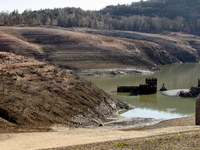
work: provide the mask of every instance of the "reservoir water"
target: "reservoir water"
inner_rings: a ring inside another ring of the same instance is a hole
[[[120,115],[127,117],[139,117],[161,119],[168,119],[184,117],[189,116],[194,116],[195,112],[195,106],[196,98],[183,98],[176,96],[167,96],[162,94],[159,90],[162,86],[163,82],[168,90],[185,89],[190,89],[192,85],[194,87],[198,86],[198,78],[200,78],[200,63],[187,63],[183,64],[176,64],[161,66],[159,71],[155,71],[153,75],[130,75],[120,76],[98,77],[86,77],[86,80],[90,81],[98,87],[102,89],[111,95],[115,96],[121,100],[125,102],[129,103],[135,106],[137,108],[126,112]],[[157,83],[158,90],[156,94],[131,96],[129,93],[118,94],[117,92],[117,85],[136,86],[140,84],[144,84],[147,77],[157,77],[158,81],[158,85]]]

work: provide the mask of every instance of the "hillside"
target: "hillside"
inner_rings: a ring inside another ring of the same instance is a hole
[[[27,128],[36,128],[42,126],[50,126],[54,124],[60,124],[74,127],[87,126],[92,125],[97,126],[106,120],[108,116],[115,115],[119,109],[129,109],[133,107],[112,97],[89,82],[79,77],[57,67],[22,56],[4,52],[0,52],[0,74],[1,78],[0,83],[0,95],[1,99],[0,104],[0,132],[5,132],[7,129],[16,131],[23,126]]]
[[[88,69],[116,69],[127,68],[132,69],[136,68],[151,69],[158,69],[157,65],[171,64],[177,62],[199,62],[199,49],[200,37],[187,34],[171,32],[166,32],[162,34],[151,34],[127,31],[107,30],[98,30],[83,28],[73,28],[25,27],[0,27],[0,70],[1,80],[0,93],[1,97],[0,114],[0,132],[4,132],[9,127],[14,131],[24,130],[24,126],[28,129],[41,126],[49,126],[53,124],[62,124],[73,127],[88,126],[97,126],[106,121],[108,116],[115,114],[120,109],[129,109],[133,107],[121,102],[117,99],[110,96],[87,81],[61,68],[71,69],[77,71]],[[134,124],[138,122],[134,120]]]
[[[159,18],[163,18],[163,17],[167,18],[171,20],[175,20],[178,16],[184,18],[186,22],[189,22],[194,20],[196,19],[194,15],[193,17],[190,15],[195,14],[199,19],[200,12],[199,8],[200,4],[200,1],[198,0],[191,0],[193,1],[187,0],[147,0],[149,1],[134,2],[130,5],[121,5],[113,6],[109,6],[99,11],[103,14],[108,14],[108,13],[112,16],[125,16],[138,15],[142,15],[150,17],[154,17],[158,16]]]
[[[102,35],[109,36],[118,37],[122,38],[135,39],[139,41],[143,41],[147,42],[142,44],[144,45],[142,46],[138,49],[142,49],[149,57],[150,58],[154,60],[159,59],[159,57],[163,58],[162,53],[164,52],[162,51],[158,51],[162,49],[169,55],[168,59],[163,59],[164,63],[162,64],[166,64],[170,63],[169,58],[173,61],[170,62],[198,62],[200,59],[200,52],[199,47],[200,41],[200,37],[190,34],[185,34],[181,32],[164,32],[160,34],[153,34],[137,32],[129,31],[108,30],[104,30],[84,29],[77,29],[77,31],[84,32],[97,35]],[[151,46],[147,46],[146,43],[147,43],[150,42],[154,44],[155,46],[153,51],[151,48]],[[154,61],[156,65],[160,65],[158,63]],[[171,59],[175,57],[175,61],[173,60]],[[160,47],[155,47],[158,46]]]
[[[125,68],[135,68],[152,69],[150,70],[158,69],[157,65],[162,65],[180,62],[199,62],[200,58],[199,45],[200,41],[200,37],[187,34],[170,32],[161,34],[149,34],[137,32],[110,30],[98,30],[82,28],[63,28],[31,27],[0,27],[0,42],[1,44],[0,51],[13,52],[11,53],[20,54],[26,56],[30,56],[42,61],[47,61],[62,68],[74,70],[78,71],[86,69],[102,69]]]

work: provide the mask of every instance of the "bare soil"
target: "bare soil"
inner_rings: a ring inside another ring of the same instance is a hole
[[[0,74],[1,78],[0,91],[0,95],[1,99],[0,104],[0,131],[3,132],[12,132],[29,131],[44,130],[42,131],[50,130],[50,126],[54,124],[61,124],[67,126],[77,127],[94,126],[98,126],[107,120],[111,121],[113,119],[106,119],[112,115],[116,115],[119,110],[124,109],[131,109],[135,107],[124,103],[113,97],[112,97],[89,82],[60,68],[19,55],[16,55],[11,53],[1,52],[0,55]]]
[[[105,69],[94,69],[78,70],[68,70],[69,72],[73,72],[73,73],[78,75],[82,77],[85,76],[89,77],[90,76],[97,77],[102,76],[100,77],[105,76],[121,75],[138,74],[153,74],[153,72],[148,70],[144,68],[138,68],[134,67],[136,68],[121,68]],[[158,68],[154,68],[157,70],[158,70]]]
[[[75,70],[92,69],[110,69],[119,68],[123,69],[130,68],[142,68],[146,70],[150,69],[151,70],[158,69],[157,65],[162,65],[183,62],[200,62],[200,53],[199,49],[200,37],[192,35],[169,32],[161,34],[151,34],[127,31],[102,30],[79,28],[71,28],[49,27],[41,26],[43,27],[0,27],[0,40],[1,46],[0,51],[5,51],[26,56],[30,56],[36,59],[49,62],[62,68]]]
[[[45,60],[66,69],[78,70],[83,69],[103,69],[124,68],[122,69],[131,68],[135,68],[154,69],[158,68],[157,65],[171,64],[177,62],[195,62],[199,60],[198,54],[194,50],[188,49],[192,47],[187,46],[187,50],[182,47],[186,47],[183,43],[174,45],[169,39],[172,38],[168,35],[156,35],[145,34],[141,35],[134,32],[123,32],[107,30],[99,30],[76,28],[59,28],[51,27],[53,28],[39,27],[1,27],[0,29],[2,37],[0,40],[2,47],[1,51],[8,51],[19,54],[15,43],[21,43],[25,47],[20,47],[20,49],[27,49],[25,44],[29,43],[31,47],[32,52],[37,53],[39,48],[39,54],[32,54],[36,59]],[[169,51],[173,48],[173,51],[177,48],[177,54],[174,54]],[[171,47],[170,48],[160,45],[163,43]],[[180,41],[178,38],[172,40]],[[178,59],[179,56],[184,58],[182,59]],[[13,39],[17,40],[13,43]],[[191,56],[191,59],[186,57]]]
[[[0,27],[0,52],[0,74],[1,78],[0,83],[0,132],[3,133],[0,139],[0,147],[4,149],[35,149],[67,146],[122,139],[144,137],[170,133],[193,131],[199,131],[199,127],[194,125],[188,126],[191,122],[186,120],[187,126],[181,126],[182,120],[175,120],[176,124],[169,122],[164,122],[165,125],[145,126],[156,124],[158,120],[142,118],[125,119],[118,116],[118,111],[124,109],[132,109],[134,106],[129,105],[109,95],[89,82],[70,72],[66,71],[67,68],[77,72],[87,69],[111,69],[111,73],[127,73],[122,71],[131,68],[131,72],[138,73],[134,69],[152,70],[158,69],[157,65],[171,64],[177,62],[198,62],[200,53],[199,51],[200,39],[198,36],[193,36],[176,33],[166,33],[157,35],[134,32],[72,28],[68,29],[62,28],[30,27]],[[127,146],[126,141],[122,141],[116,146]],[[33,133],[25,133],[11,134],[15,132],[35,132]],[[118,71],[112,71],[114,67]],[[100,148],[107,148],[101,145]],[[112,129],[122,129],[117,131]]]
[[[143,33],[131,31],[119,31],[115,30],[95,29],[75,28],[71,28],[67,30],[88,33],[96,35],[101,35],[113,37],[127,38],[130,39],[136,39],[140,41],[147,41],[144,43],[139,48],[139,49],[143,49],[148,56],[157,60],[160,59],[164,60],[165,64],[171,59],[175,58],[177,62],[177,60],[183,62],[199,62],[200,57],[199,56],[200,52],[199,49],[200,37],[195,35],[186,34],[178,32],[179,33],[173,32],[164,32],[161,34],[155,34]],[[160,49],[158,50],[164,49],[167,55],[170,55],[170,58],[164,58],[161,54],[159,58],[159,53],[164,53],[160,51],[155,51],[157,50]],[[151,42],[155,44],[147,47],[147,42]],[[151,46],[155,48],[152,52],[151,50]]]
[[[0,143],[0,147],[4,149],[10,149],[8,150],[17,149],[23,150],[30,149],[47,149],[66,150],[79,149],[83,150],[88,149],[88,150],[93,149],[142,149],[199,149],[200,133],[200,127],[194,125],[194,117],[183,118],[170,120],[162,122],[154,126],[151,126],[151,129],[141,128],[139,132],[136,127],[130,130],[113,130],[103,129],[100,127],[97,129],[78,129],[68,128],[60,126],[55,126],[51,128],[58,132],[29,133],[25,133],[11,134],[7,133],[5,134],[1,134]]]

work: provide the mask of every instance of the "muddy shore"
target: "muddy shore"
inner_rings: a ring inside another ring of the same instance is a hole
[[[79,70],[68,70],[68,71],[78,75],[82,77],[86,76],[91,77],[110,76],[118,75],[122,75],[139,74],[154,74],[153,70],[159,70],[159,68],[150,68],[152,69],[144,68],[115,68],[113,69],[95,69]]]
[[[72,126],[54,125],[51,129],[51,130],[56,131],[64,131],[73,130],[77,130],[81,128],[84,129],[101,130],[124,130],[134,128],[142,128],[155,125],[162,121],[164,121],[163,119],[145,118],[135,117],[133,118],[125,117],[115,114],[117,115],[111,115],[107,118],[99,122],[99,120],[91,120],[91,122],[90,122],[85,123],[86,120],[83,119],[78,126]],[[95,122],[95,124],[93,123],[92,122]]]
[[[78,128],[93,129],[103,129],[101,130],[108,129],[114,130],[117,129],[124,129],[137,128],[151,126],[163,121],[164,120],[159,119],[147,118],[142,118],[138,117],[132,118],[124,117],[119,115],[119,112],[124,110],[119,110],[119,111],[109,116],[101,122],[96,121],[97,124],[93,125],[92,123],[90,126],[90,123],[79,125]],[[154,74],[153,70],[159,70],[159,68],[145,68],[139,67],[141,68],[123,68],[103,69],[97,69],[77,70],[67,70],[67,71],[82,77],[96,77],[115,76],[120,76],[134,74],[147,75]],[[66,130],[66,127],[62,127],[63,128],[59,128],[58,131],[61,129],[62,130],[65,128]],[[136,107],[132,106],[132,110],[133,109]]]

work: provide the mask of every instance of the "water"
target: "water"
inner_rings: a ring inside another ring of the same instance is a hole
[[[161,88],[163,83],[165,83],[165,87],[169,90],[180,89],[189,89],[193,86],[198,86],[198,78],[200,78],[200,63],[187,63],[185,64],[177,64],[161,66],[162,70],[154,72],[154,75],[132,75],[120,76],[98,77],[91,77],[85,78],[95,84],[98,87],[102,89],[108,93],[118,98],[123,101],[131,104],[137,107],[136,109],[130,110],[120,115],[130,117],[141,117],[148,118],[163,119],[167,119],[178,118],[188,116],[194,116],[195,110],[195,106],[196,98],[183,98],[175,96],[169,96],[163,95],[159,90],[156,94],[144,95],[132,96],[128,93],[119,94],[115,91],[117,91],[117,85],[125,85],[129,86],[134,85],[136,86],[142,83],[145,83],[145,77],[158,77],[158,90]]]

